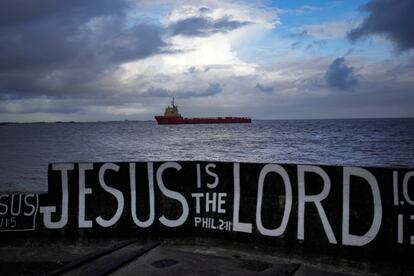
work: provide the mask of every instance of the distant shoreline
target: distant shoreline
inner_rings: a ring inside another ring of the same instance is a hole
[[[323,120],[393,120],[410,119],[414,119],[414,117],[367,117],[365,118],[302,118],[294,119],[296,118],[273,119],[252,119],[252,121],[300,121]],[[108,120],[110,121],[54,121],[50,122],[46,121],[24,122],[0,122],[0,126],[12,125],[23,124],[58,124],[81,123],[119,123],[142,122],[157,122],[154,120],[118,120],[114,121]]]

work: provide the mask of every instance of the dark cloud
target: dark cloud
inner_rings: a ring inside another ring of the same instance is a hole
[[[274,91],[274,88],[271,86],[261,85],[263,84],[257,83],[255,87],[257,89],[262,92],[270,94]]]
[[[286,35],[288,37],[297,39],[301,39],[309,37],[308,31],[305,29],[296,29]]]
[[[13,101],[9,102],[7,101],[0,103],[0,114],[19,114],[42,113],[52,113],[69,114],[78,112],[82,111],[85,107],[78,101],[54,101],[52,103],[46,99],[38,99],[33,101],[29,100],[17,101]]]
[[[191,74],[204,73],[208,72],[211,68],[208,66],[202,66],[198,67],[192,66],[189,68],[188,69],[187,73]]]
[[[209,95],[214,95],[222,92],[222,86],[218,83],[210,83],[208,87],[205,92],[205,94],[211,96]]]
[[[335,59],[329,66],[325,75],[325,79],[328,85],[334,88],[341,90],[348,90],[352,88],[358,84],[358,80],[355,74],[353,67],[349,67],[345,62],[345,57],[341,57]]]
[[[2,0],[0,3],[0,27],[15,26],[43,20],[48,18],[63,19],[69,24],[75,24],[88,21],[90,18],[115,14],[120,15],[124,13],[129,4],[129,2],[125,0],[92,0],[88,1],[80,0],[63,1],[47,0],[28,1],[24,0]]]
[[[322,48],[326,45],[327,41],[325,40],[319,39],[321,40],[314,40],[310,43],[309,43],[307,47],[308,49],[312,49],[314,48],[318,49]]]
[[[207,7],[200,7],[202,8],[198,8],[200,9],[198,10],[200,14],[204,14],[212,12],[211,11],[211,9]]]
[[[193,74],[197,72],[197,68],[193,66],[188,69],[188,73]]]
[[[200,91],[174,91],[166,89],[160,88],[151,88],[147,91],[146,92],[141,94],[141,96],[146,97],[166,97],[187,98],[202,97],[206,97],[218,94],[222,92],[222,86],[218,83],[210,83],[206,90]]]
[[[214,20],[209,17],[203,16],[195,16],[178,21],[170,25],[169,27],[172,31],[173,35],[194,36],[209,36],[216,33],[224,33],[243,27],[252,23],[248,21],[242,21],[234,20],[230,18],[226,17]]]
[[[41,95],[53,97],[77,96],[90,93],[90,85],[95,82],[101,77],[115,70],[119,64],[164,52],[168,45],[162,40],[163,30],[160,26],[148,24],[132,24],[127,22],[126,13],[129,7],[129,1],[99,0],[82,1],[84,0],[62,1],[47,0],[39,1],[7,0],[0,2],[0,99],[34,97]]]
[[[372,0],[366,4],[361,8],[369,14],[364,20],[361,25],[349,32],[348,36],[351,40],[355,40],[365,36],[374,35],[380,35],[384,36],[392,41],[396,44],[398,50],[402,51],[410,49],[414,47],[414,22],[413,18],[414,4],[414,0]]]
[[[113,95],[119,92],[114,87],[103,85],[102,81],[110,84],[114,72],[124,63],[162,53],[173,53],[164,39],[173,28],[175,34],[206,36],[218,32],[227,32],[250,23],[242,22],[225,17],[215,20],[210,19],[207,15],[211,10],[205,7],[199,9],[200,18],[193,18],[177,22],[167,28],[149,23],[131,23],[126,16],[134,2],[129,0],[82,0],[64,1],[46,0],[36,1],[14,0],[5,0],[0,2],[0,101],[45,97],[52,99],[94,99],[95,101],[110,100],[118,101]],[[221,85],[211,84],[209,88],[200,94],[209,95],[221,92]],[[184,97],[200,96],[196,90],[181,94]],[[188,72],[198,73],[203,68],[194,68]],[[205,68],[206,73],[210,68]]]
[[[301,43],[300,41],[296,41],[296,42],[291,43],[290,47],[292,48],[290,49],[295,49],[299,47],[300,47]]]

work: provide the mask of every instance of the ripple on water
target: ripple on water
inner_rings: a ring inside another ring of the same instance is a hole
[[[185,125],[161,126],[151,122],[115,122],[99,123],[23,124],[0,126],[0,171],[2,175],[0,182],[0,190],[13,188],[28,190],[46,190],[47,164],[55,162],[94,161],[119,161],[204,160],[252,162],[300,163],[365,166],[414,166],[414,119],[371,119],[369,120],[301,120],[255,121],[251,124],[217,125]]]

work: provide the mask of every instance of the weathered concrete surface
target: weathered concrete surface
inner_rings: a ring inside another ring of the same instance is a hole
[[[138,271],[142,275],[188,275],[192,274],[207,275],[244,275],[249,274],[272,275],[293,275],[299,266],[299,264],[274,264],[258,260],[226,257],[220,256],[208,255],[192,252],[184,252],[177,249],[172,246],[161,246],[151,251],[134,261],[114,272],[112,275],[136,275]]]
[[[22,239],[2,239],[0,243],[0,275],[37,275],[53,271],[87,256],[96,255],[102,252],[109,250],[126,241],[118,240],[86,240],[68,241],[44,239],[42,240]]]
[[[40,274],[63,275],[136,275],[269,275],[385,275],[413,275],[414,271],[411,267],[395,265],[351,263],[347,261],[338,259],[333,264],[332,259],[311,258],[306,259],[299,256],[289,255],[275,250],[269,251],[234,243],[223,244],[220,240],[179,239],[181,240],[140,240],[136,241],[126,240],[94,240],[34,242],[28,241],[10,241],[14,246],[6,246],[3,240],[0,249],[0,275],[36,275]]]

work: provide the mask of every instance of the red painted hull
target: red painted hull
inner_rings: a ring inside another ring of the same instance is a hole
[[[177,117],[159,116],[155,116],[155,118],[158,124],[212,124],[233,123],[251,123],[251,119],[247,117],[224,117],[202,118],[189,118]]]

